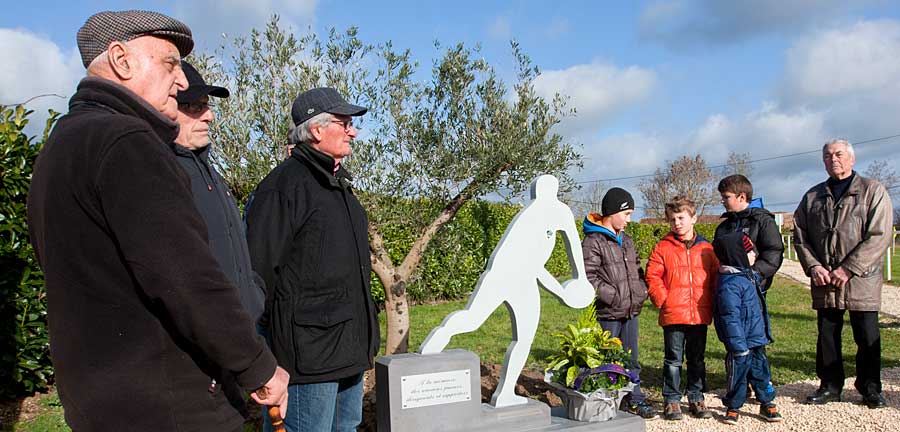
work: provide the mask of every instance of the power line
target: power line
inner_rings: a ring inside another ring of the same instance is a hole
[[[34,100],[46,97],[58,97],[56,98],[66,99],[66,97],[58,94],[52,93],[45,93],[47,94],[42,94],[34,96],[24,101],[24,102],[8,104],[0,104],[4,106],[10,106],[25,105]]]
[[[821,149],[807,151],[769,157],[751,160],[746,162],[748,164],[754,164],[754,163],[781,159],[799,156],[821,152]],[[589,180],[578,182],[575,184],[582,184],[606,182],[637,179],[652,177],[656,175],[655,173],[613,178]],[[900,137],[900,134],[887,136],[851,143],[854,147],[874,142],[882,141],[894,138]],[[730,166],[727,164],[720,164],[707,167],[710,169],[722,168]]]

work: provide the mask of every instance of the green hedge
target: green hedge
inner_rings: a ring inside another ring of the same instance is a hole
[[[32,143],[34,137],[27,137],[23,131],[28,122],[27,116],[32,113],[21,105],[14,107],[0,106],[0,213],[0,354],[0,397],[12,397],[45,389],[52,377],[53,371],[49,356],[49,349],[43,276],[37,263],[29,239],[26,221],[26,199],[34,162],[44,141]],[[48,129],[57,116],[54,112],[47,124]]]
[[[464,205],[456,217],[440,231],[424,254],[416,276],[407,288],[409,299],[416,303],[438,300],[447,300],[464,298],[473,290],[491,255],[509,223],[522,207],[474,200]],[[645,261],[656,243],[670,230],[667,223],[651,224],[630,223],[625,230],[635,241],[639,256]],[[403,226],[392,226],[383,232],[386,247],[395,263],[402,260],[414,240],[412,231]],[[569,262],[564,247],[562,237],[558,235],[554,252],[545,266],[553,275],[560,276],[570,274]],[[372,273],[372,293],[377,302],[384,302],[384,291],[379,279]],[[712,240],[716,224],[696,224],[697,232]],[[578,218],[576,225],[582,238],[582,221]]]

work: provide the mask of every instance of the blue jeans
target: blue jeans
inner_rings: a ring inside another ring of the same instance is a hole
[[[598,322],[603,329],[610,332],[611,337],[616,337],[620,339],[625,350],[631,350],[632,364],[630,369],[636,377],[640,376],[641,367],[638,361],[638,340],[639,318],[636,316],[629,319],[611,320],[598,320]],[[626,398],[633,403],[642,402],[645,398],[645,394],[641,391],[640,384],[637,384],[631,393]]]
[[[769,364],[765,352],[764,346],[749,349],[749,355],[737,356],[730,352],[726,356],[726,367],[727,385],[726,394],[723,398],[724,405],[729,409],[739,409],[746,401],[748,391],[747,387],[748,383],[752,387],[758,401],[762,404],[770,403],[776,397],[775,390],[771,383],[771,374]]]
[[[687,380],[685,384],[685,392],[690,403],[699,402],[704,400],[703,392],[706,384],[705,355],[707,332],[707,325],[671,325],[663,327],[664,335],[664,356],[662,393],[666,403],[678,403],[683,395],[680,389],[682,365],[686,356],[687,370]]]
[[[335,381],[310,384],[297,384],[288,386],[288,407],[284,422],[286,430],[290,432],[355,432],[357,427],[362,422],[363,373]],[[264,431],[269,432],[273,431],[268,415],[264,414]]]

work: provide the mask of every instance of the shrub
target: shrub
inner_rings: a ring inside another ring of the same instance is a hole
[[[52,112],[41,140],[33,144],[34,137],[25,136],[24,129],[32,112],[19,105],[14,107],[0,106],[0,214],[0,318],[0,396],[11,397],[46,389],[54,371],[50,360],[43,275],[38,265],[29,240],[26,218],[26,200],[34,162],[51,126],[59,114]]]

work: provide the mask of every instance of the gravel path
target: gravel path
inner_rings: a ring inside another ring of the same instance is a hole
[[[900,318],[900,287],[884,283],[882,290],[882,307],[880,315],[886,315],[891,318],[896,319]],[[798,282],[808,287],[810,282],[809,278],[804,273],[801,266],[798,261],[785,259],[781,267],[778,272],[778,274]],[[899,424],[897,430],[900,430]]]
[[[721,422],[725,410],[720,399],[723,392],[707,394],[706,402],[715,415],[713,419],[694,419],[687,414],[687,403],[682,406],[685,416],[683,421],[667,421],[660,418],[646,423],[646,431],[674,431],[697,432],[720,431],[765,431],[769,432],[788,431],[829,432],[860,431],[900,431],[900,367],[882,370],[882,383],[885,396],[888,401],[888,407],[876,410],[872,410],[858,403],[861,398],[853,388],[853,378],[848,378],[845,383],[843,395],[845,402],[834,403],[818,406],[803,404],[805,397],[815,391],[819,381],[811,380],[776,387],[778,397],[774,400],[785,420],[779,423],[768,423],[758,414],[759,406],[753,399],[741,408],[741,415],[737,425],[728,425]]]
[[[720,398],[725,392],[721,390],[707,394],[706,402],[715,415],[713,419],[694,419],[687,414],[687,403],[682,406],[685,416],[683,421],[666,421],[660,418],[646,423],[646,431],[674,431],[697,432],[720,431],[800,431],[823,432],[866,431],[900,431],[900,367],[882,370],[882,382],[884,394],[888,401],[888,408],[872,410],[858,403],[861,398],[853,387],[853,378],[848,378],[845,383],[843,395],[845,402],[816,406],[803,404],[805,397],[815,391],[818,385],[818,380],[809,380],[776,387],[778,396],[775,401],[785,420],[779,423],[768,423],[758,414],[759,406],[753,398],[742,407],[738,425],[728,425],[721,422],[725,409]],[[885,284],[882,291],[882,306],[881,317],[883,321],[894,321],[900,318],[900,287]],[[808,286],[810,281],[797,261],[785,260],[779,271],[780,275]]]

